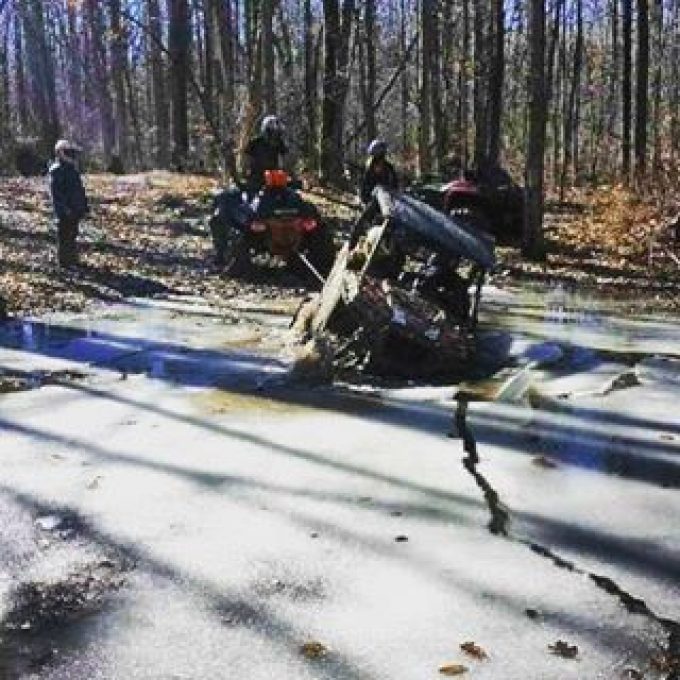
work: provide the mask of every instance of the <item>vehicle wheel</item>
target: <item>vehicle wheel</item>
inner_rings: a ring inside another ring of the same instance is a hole
[[[330,272],[335,261],[336,254],[336,250],[332,232],[325,225],[321,225],[318,229],[307,236],[305,247],[305,254],[310,262],[322,277],[326,278]],[[313,274],[309,272],[312,277],[317,280]]]
[[[226,273],[232,276],[242,276],[250,269],[251,263],[248,243],[244,233],[214,216],[210,220],[210,226],[215,252],[216,263],[223,268]]]

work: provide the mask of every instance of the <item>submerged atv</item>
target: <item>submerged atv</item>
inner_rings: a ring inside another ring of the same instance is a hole
[[[496,265],[493,239],[462,221],[451,218],[410,196],[393,194],[377,187],[372,202],[356,224],[352,239],[341,250],[320,296],[310,301],[300,310],[294,326],[304,339],[330,335],[335,370],[365,371],[374,375],[442,378],[463,372],[474,352],[474,337],[483,283],[487,272]]]
[[[497,242],[504,244],[514,244],[519,242],[522,237],[524,214],[524,190],[512,178],[509,173],[499,166],[481,167],[478,172],[468,171],[461,177],[447,182],[417,185],[411,188],[410,193],[436,209],[493,235]]]
[[[209,222],[217,263],[223,267],[227,273],[236,276],[244,274],[251,267],[253,255],[264,253],[284,260],[294,272],[322,283],[332,267],[335,257],[335,249],[332,231],[322,222],[316,207],[302,198],[287,173],[279,170],[265,172],[265,186],[252,201],[241,187],[232,187],[215,196],[212,215]]]

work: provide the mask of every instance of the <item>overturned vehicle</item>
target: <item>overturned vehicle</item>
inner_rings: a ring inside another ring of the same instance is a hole
[[[474,352],[474,340],[483,283],[487,274],[495,265],[494,242],[492,238],[463,221],[447,216],[411,196],[394,194],[376,187],[372,201],[355,225],[350,241],[341,249],[321,293],[307,302],[298,313],[293,327],[308,340],[324,340],[330,351],[335,373],[363,372],[376,376],[438,378],[462,375]]]

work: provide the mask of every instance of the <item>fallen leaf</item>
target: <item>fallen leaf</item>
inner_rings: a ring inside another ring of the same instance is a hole
[[[670,673],[677,670],[680,670],[680,657],[674,655],[669,653],[661,653],[651,659],[651,665],[657,670],[664,673]]]
[[[525,615],[529,618],[533,620],[538,618],[540,614],[538,610],[532,608],[528,608],[526,609],[525,610]]]
[[[468,668],[461,664],[448,664],[440,667],[439,669],[439,673],[446,676],[456,676],[461,675],[468,672]]]
[[[577,657],[579,651],[577,645],[572,645],[562,640],[557,640],[554,644],[547,646],[553,654],[566,658],[572,659]]]
[[[461,644],[460,648],[469,655],[475,658],[480,660],[487,659],[488,655],[486,651],[475,643],[471,641],[468,641]]]
[[[325,657],[328,653],[328,647],[317,641],[310,641],[301,645],[300,652],[308,659],[316,659]]]
[[[406,542],[409,540],[407,536],[403,535],[399,535],[394,538],[395,542]]]

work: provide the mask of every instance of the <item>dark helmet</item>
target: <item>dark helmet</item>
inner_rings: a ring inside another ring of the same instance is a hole
[[[386,142],[380,139],[374,139],[369,145],[367,151],[368,155],[373,158],[384,158],[387,154],[388,148]]]

